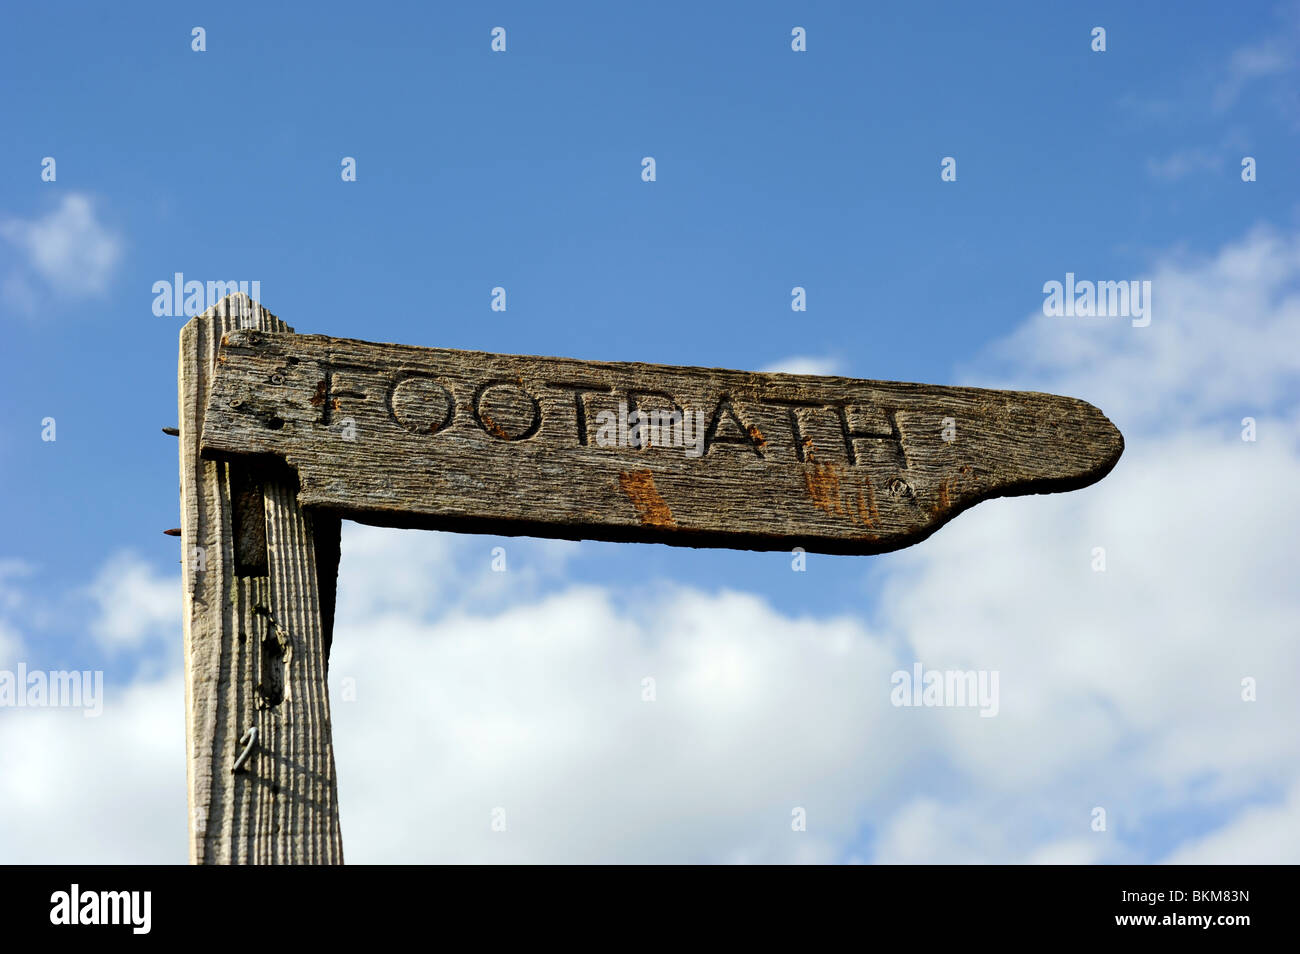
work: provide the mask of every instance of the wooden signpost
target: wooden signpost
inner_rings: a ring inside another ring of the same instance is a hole
[[[918,543],[967,507],[994,497],[1077,489],[1105,477],[1123,452],[1122,435],[1098,409],[1078,399],[1038,393],[456,351],[300,335],[243,296],[232,296],[182,330],[180,370],[182,533],[186,553],[186,656],[193,862],[338,862],[342,859],[326,679],[341,518],[385,526],[749,549],[872,555]]]

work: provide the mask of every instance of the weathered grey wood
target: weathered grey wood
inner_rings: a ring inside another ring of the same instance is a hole
[[[680,545],[872,554],[919,542],[965,508],[991,497],[1070,490],[1093,483],[1109,472],[1123,451],[1122,435],[1098,409],[1080,400],[1047,394],[805,376],[489,354],[247,330],[225,334],[205,419],[202,448],[210,456],[259,454],[284,460],[298,472],[300,504],[369,523],[559,537],[658,542]],[[680,411],[700,427],[697,457],[661,432],[645,446],[605,446],[618,415],[637,410]]]
[[[297,503],[294,475],[285,467],[257,461],[216,462],[200,458],[200,437],[220,338],[240,327],[289,333],[292,329],[242,295],[234,295],[189,322],[181,332],[179,371],[180,448],[187,737],[187,772],[191,826],[190,859],[194,863],[342,862],[329,706],[325,677],[338,557],[338,521],[326,514],[316,519]],[[254,725],[258,730],[255,744],[238,772],[231,771],[245,747],[239,740]]]

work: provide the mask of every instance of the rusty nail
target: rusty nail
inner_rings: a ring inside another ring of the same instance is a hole
[[[166,535],[176,537],[180,536],[182,532],[181,528],[174,528],[170,529],[167,529],[162,532]]]
[[[179,428],[175,427],[162,427],[162,433],[172,436],[180,436]]]

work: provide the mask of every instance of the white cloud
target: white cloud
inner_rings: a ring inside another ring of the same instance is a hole
[[[1158,825],[1162,812],[1210,808],[1293,779],[1300,764],[1300,744],[1291,728],[1300,720],[1300,702],[1267,674],[1300,671],[1300,649],[1292,635],[1300,604],[1285,570],[1295,564],[1295,541],[1277,528],[1300,526],[1300,505],[1286,489],[1300,481],[1300,462],[1284,438],[1264,447],[1226,441],[1206,430],[1169,439],[1133,440],[1116,470],[1099,485],[1069,496],[1019,498],[983,504],[895,562],[896,571],[883,582],[885,628],[905,634],[918,659],[933,668],[996,669],[1000,674],[1000,713],[986,724],[957,721],[947,724],[942,749],[964,778],[977,779],[971,798],[999,815],[1057,825],[1056,838],[1087,832],[1090,810],[1100,805],[1117,821],[1121,845],[1134,828]],[[1019,826],[1007,832],[997,856],[1008,861],[1034,852],[1043,833]],[[1270,687],[1257,702],[1242,701],[1240,681],[1249,676]],[[1106,571],[1092,571],[1093,547],[1106,548]]]
[[[1296,564],[1300,505],[1289,490],[1300,480],[1297,358],[1292,343],[1300,338],[1300,236],[1261,229],[1203,259],[1171,255],[1153,268],[1155,318],[1149,328],[1095,320],[1054,321],[1037,315],[989,353],[1007,364],[1000,385],[1057,391],[1085,398],[1105,410],[1126,434],[1127,450],[1114,472],[1098,485],[1072,494],[987,502],[891,563],[880,622],[905,636],[926,665],[1000,670],[1002,711],[992,726],[956,723],[943,749],[979,786],[935,808],[950,829],[973,815],[1019,821],[1004,834],[971,850],[989,860],[1038,860],[1066,855],[1131,861],[1133,835],[1158,833],[1165,814],[1203,812],[1206,819],[1253,794],[1295,785],[1300,773],[1300,744],[1291,728],[1300,720],[1300,702],[1270,675],[1300,670],[1293,632],[1300,605],[1288,568]],[[1243,442],[1238,429],[1243,412],[1259,417],[1259,442]],[[962,856],[962,840],[938,838],[929,857]],[[1256,702],[1242,701],[1241,680],[1249,676],[1270,687]],[[1091,834],[1086,827],[1093,807],[1107,809],[1109,832]],[[1252,852],[1225,839],[1218,858],[1251,860]],[[1092,572],[1092,552],[1105,547],[1107,571]],[[1292,841],[1277,853],[1300,861]],[[895,835],[923,855],[926,845]]]
[[[129,550],[111,555],[87,590],[97,606],[97,616],[91,623],[91,631],[102,647],[112,651],[141,648],[149,639],[175,640],[181,631],[181,593],[179,576],[166,577],[155,574],[151,566]]]
[[[868,800],[897,777],[909,756],[908,739],[890,729],[897,713],[887,704],[891,656],[854,621],[798,621],[776,612],[755,596],[674,587],[637,587],[636,599],[620,607],[615,593],[601,588],[574,588],[518,608],[454,614],[431,623],[389,616],[380,631],[352,613],[345,566],[331,672],[331,693],[346,853],[353,861],[734,861],[835,860],[865,822]],[[808,812],[808,832],[791,831],[791,811],[800,806]],[[506,810],[507,832],[491,831],[492,810]],[[641,701],[646,677],[654,679],[656,701]],[[356,702],[344,701],[343,680],[355,680]]]
[[[5,279],[6,293],[12,303],[30,309],[38,299],[33,282],[39,280],[57,297],[76,299],[103,296],[107,291],[114,272],[123,255],[123,239],[97,219],[92,199],[76,192],[64,196],[60,204],[45,216],[31,220],[11,217],[0,220],[0,235],[26,256],[22,268]]]
[[[92,624],[107,649],[147,648],[146,637],[165,634],[171,644],[157,647],[170,665],[163,674],[127,679],[108,672],[103,678],[100,715],[90,718],[80,709],[0,708],[0,750],[4,757],[0,780],[0,863],[183,863],[187,856],[183,680],[175,664],[179,642],[179,581],[158,577],[137,557],[125,552],[108,559],[89,589],[101,614]],[[34,568],[19,559],[1,559],[0,564],[0,668],[13,672],[21,661],[32,672],[70,664],[42,638],[22,639],[22,630],[33,626],[45,637],[49,622],[33,610],[41,602],[23,588]],[[93,661],[78,656],[71,666],[95,670]],[[144,670],[158,670],[158,657],[150,656]]]
[[[466,536],[411,531],[395,532],[381,528],[350,524],[347,529],[342,558],[345,567],[344,590],[353,616],[367,614],[401,614],[419,618],[432,612],[445,613],[464,608],[511,605],[535,596],[546,582],[560,579],[579,546],[575,541]],[[481,572],[492,567],[497,547],[503,550],[505,572]]]
[[[19,627],[11,620],[25,611],[25,596],[20,581],[31,575],[33,568],[27,562],[14,558],[0,559],[0,668],[10,668],[22,659],[24,644]]]
[[[12,667],[20,660],[23,649],[23,642],[20,634],[14,627],[4,620],[0,620],[0,668],[6,669]]]
[[[1256,805],[1246,809],[1230,824],[1183,846],[1167,859],[1170,864],[1295,864],[1300,856],[1300,784],[1295,784],[1280,803]]]
[[[1030,316],[1017,332],[989,349],[967,380],[985,386],[1032,387],[1082,397],[1101,408],[1126,434],[1134,428],[1172,433],[1183,427],[1215,421],[1227,429],[1233,408],[1247,406],[1265,413],[1285,398],[1294,401],[1300,357],[1294,343],[1300,340],[1300,234],[1261,227],[1208,257],[1176,253],[1160,259],[1148,270],[1135,268],[1132,274],[1102,277],[1152,280],[1150,326],[1134,328],[1127,319],[1048,318],[1039,313]]]
[[[1220,152],[1210,150],[1203,147],[1181,150],[1162,159],[1147,159],[1147,170],[1153,178],[1169,182],[1179,181],[1198,172],[1219,173],[1224,168],[1225,156]]]
[[[164,678],[127,685],[107,681],[102,715],[87,719],[81,711],[62,709],[0,709],[0,749],[4,754],[4,771],[0,773],[0,864],[184,863],[187,857],[183,685],[178,671]]]
[[[1237,103],[1246,89],[1257,80],[1285,75],[1293,70],[1296,64],[1296,41],[1295,32],[1292,28],[1255,44],[1235,49],[1229,58],[1224,76],[1215,89],[1212,100],[1213,109],[1217,112],[1226,111]]]
[[[1287,0],[1270,11],[1277,16],[1276,22],[1263,25],[1264,39],[1238,47],[1204,71],[1189,70],[1181,91],[1168,95],[1152,95],[1150,83],[1124,93],[1118,99],[1118,106],[1138,119],[1184,130],[1203,124],[1208,116],[1223,121],[1246,97],[1266,99],[1272,118],[1286,117],[1293,125],[1300,117],[1295,103],[1293,75],[1300,60],[1300,4]]]
[[[760,369],[763,373],[779,373],[817,375],[836,375],[842,373],[842,360],[834,356],[821,356],[793,355],[778,360]]]
[[[23,593],[21,588],[15,581],[28,577],[33,572],[33,567],[25,561],[15,558],[0,559],[0,612],[7,613],[15,612],[23,602]]]

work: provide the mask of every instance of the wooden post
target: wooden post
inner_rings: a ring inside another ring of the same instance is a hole
[[[181,332],[179,367],[179,415],[190,853],[191,863],[342,863],[342,850],[326,678],[339,550],[339,519],[305,512],[299,504],[293,470],[276,461],[210,461],[201,457],[201,435],[218,352],[223,335],[240,328],[289,333],[292,329],[243,295],[233,295],[188,323]]]

